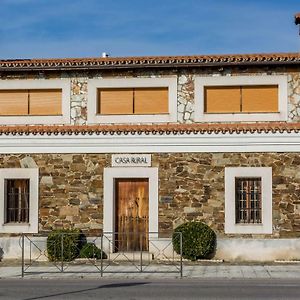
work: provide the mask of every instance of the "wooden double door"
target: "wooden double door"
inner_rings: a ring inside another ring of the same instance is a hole
[[[126,252],[135,251],[148,251],[149,206],[149,182],[148,178],[122,178],[118,179],[115,179],[115,223],[116,232],[115,239],[115,251],[118,252],[122,251]]]

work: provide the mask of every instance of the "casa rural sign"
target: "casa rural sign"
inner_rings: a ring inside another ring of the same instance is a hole
[[[151,166],[151,154],[113,154],[112,157],[112,166],[115,167],[139,167],[137,166],[143,167],[147,167]]]

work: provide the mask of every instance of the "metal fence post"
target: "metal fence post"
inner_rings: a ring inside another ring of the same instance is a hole
[[[140,236],[140,271],[142,274],[143,270],[143,251],[142,253],[143,247],[142,249],[143,245],[143,233],[141,233]]]
[[[22,234],[22,262],[21,275],[23,279],[24,276],[24,263],[25,265],[24,258],[24,234]]]
[[[103,277],[103,232],[101,235],[101,277]]]
[[[63,254],[64,252],[63,233],[61,233],[61,272],[64,272],[64,262],[63,264],[64,258]]]
[[[183,244],[182,234],[180,231],[180,276],[182,279],[183,275],[183,264],[182,253],[183,249],[182,249],[183,247],[182,242]]]

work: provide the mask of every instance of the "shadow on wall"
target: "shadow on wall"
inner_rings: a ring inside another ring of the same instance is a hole
[[[2,261],[4,252],[2,248],[0,246],[0,263]]]

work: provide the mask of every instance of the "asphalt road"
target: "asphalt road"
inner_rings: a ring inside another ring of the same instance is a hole
[[[38,279],[13,279],[15,280],[2,279],[0,282],[0,299],[20,299],[24,300],[45,299],[129,299],[154,299],[158,300],[165,299],[259,299],[300,299],[300,282],[297,280],[287,280],[253,279],[249,280],[211,279],[203,280],[187,279],[167,280],[163,279],[159,280],[126,280],[96,279],[92,280],[84,279]]]

